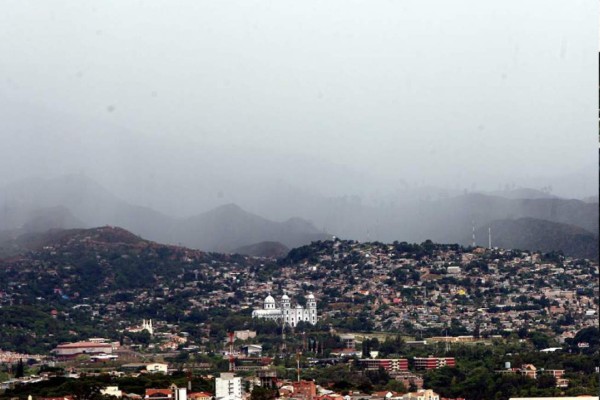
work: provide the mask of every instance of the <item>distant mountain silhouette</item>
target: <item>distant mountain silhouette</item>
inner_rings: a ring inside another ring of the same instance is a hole
[[[46,246],[67,245],[76,247],[85,244],[126,245],[131,246],[152,243],[122,228],[109,226],[88,229],[52,229],[42,232],[30,232],[20,233],[16,230],[9,233],[5,231],[0,233],[0,258],[12,256],[27,250],[39,250]]]
[[[587,203],[593,203],[598,204],[600,201],[600,199],[598,195],[594,196],[589,196],[582,199],[582,201],[586,202]]]
[[[598,237],[598,204],[584,202],[579,200],[556,198],[513,199],[477,193],[467,193],[462,195],[419,200],[390,203],[377,206],[364,204],[350,198],[332,198],[311,204],[311,209],[302,215],[340,237],[366,241],[378,240],[385,242],[400,240],[411,242],[421,242],[429,238],[438,243],[462,243],[466,235],[471,236],[472,227],[486,226],[492,221],[506,219],[532,218],[570,225],[579,226]]]
[[[40,179],[33,179],[21,181],[0,189],[0,225],[4,229],[20,229],[32,223],[32,219],[38,214],[40,209],[62,207],[68,210],[82,225],[76,226],[72,223],[66,223],[61,226],[53,226],[53,228],[93,227],[107,225],[121,226],[136,233],[154,240],[168,241],[169,237],[163,233],[169,230],[173,222],[172,218],[146,207],[132,205],[120,199],[92,180],[82,175],[69,175],[46,180]]]
[[[0,189],[0,231],[10,231],[13,238],[18,234],[56,228],[85,228],[104,225],[119,226],[145,238],[162,243],[178,244],[207,251],[231,252],[241,247],[267,241],[280,243],[286,247],[291,248],[330,237],[329,233],[342,237],[365,241],[377,240],[387,242],[396,241],[421,242],[428,239],[441,243],[471,243],[463,241],[471,234],[472,227],[486,227],[493,221],[527,218],[581,227],[598,238],[598,203],[553,197],[542,192],[523,188],[503,193],[507,197],[476,193],[461,194],[427,191],[418,195],[399,193],[388,201],[377,205],[365,205],[356,196],[329,198],[317,196],[296,199],[297,215],[302,217],[279,222],[248,212],[233,203],[187,218],[175,218],[148,208],[127,203],[85,176],[72,175],[49,180],[34,179],[18,182]]]
[[[259,216],[246,212],[238,206],[233,204],[228,204],[197,216],[186,219],[178,223],[172,231],[172,236],[182,244],[190,247],[222,252],[230,252],[239,247],[263,241],[278,241],[288,247],[295,247],[317,240],[330,238],[330,236],[320,231],[308,222],[298,218],[294,218],[284,222],[275,222]]]
[[[492,234],[492,246],[509,249],[525,249],[546,252],[561,250],[565,255],[569,256],[593,259],[598,259],[598,240],[596,236],[580,227],[531,218],[518,218],[493,221],[489,224]],[[488,246],[488,227],[482,227],[476,230],[476,237],[479,245]],[[466,237],[463,243],[467,244],[471,239]]]
[[[32,250],[38,249],[44,246],[53,245],[66,245],[73,241],[83,243],[87,242],[92,243],[117,244],[136,245],[142,243],[147,243],[148,241],[120,227],[103,226],[102,227],[87,229],[67,229],[65,230],[55,229],[44,232],[32,233],[27,233],[18,237],[16,241],[21,247]]]
[[[233,253],[258,257],[263,257],[280,258],[285,257],[288,253],[290,249],[279,242],[266,241],[246,246],[243,246],[233,250]]]
[[[512,199],[543,199],[560,198],[547,192],[535,189],[527,188],[516,188],[516,189],[496,191],[485,193],[484,194]]]
[[[132,205],[118,198],[90,179],[81,175],[71,175],[49,180],[33,179],[19,182],[0,189],[0,231],[14,231],[18,234],[56,229],[83,228],[108,225],[121,227],[151,240],[163,243],[180,244],[193,248],[209,251],[229,252],[239,247],[263,241],[280,241],[286,246],[292,247],[310,243],[313,240],[325,239],[330,236],[315,228],[312,224],[299,218],[293,218],[283,222],[276,222],[247,212],[232,203],[193,217],[180,219],[171,217],[146,207]]]
[[[35,210],[27,221],[22,226],[23,231],[28,232],[44,232],[53,229],[61,228],[64,229],[79,228],[86,225],[82,221],[77,218],[64,206],[57,206],[53,207],[45,208]]]
[[[598,233],[598,206],[578,200],[571,200],[555,198],[551,199],[508,199],[500,197],[477,194],[469,194],[442,201],[438,201],[422,205],[421,219],[431,221],[434,227],[431,239],[440,242],[454,242],[459,241],[471,231],[474,222],[475,227],[487,225],[492,221],[506,219],[531,218],[581,227],[597,237]]]

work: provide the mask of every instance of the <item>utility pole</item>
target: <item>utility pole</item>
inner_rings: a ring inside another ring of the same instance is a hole
[[[282,322],[282,345],[281,350],[282,348],[282,353],[286,352],[287,348],[286,347],[286,343],[285,326],[285,322]]]
[[[302,353],[299,350],[296,354],[297,368],[297,381],[300,382],[300,376],[301,372],[300,365],[300,357]]]

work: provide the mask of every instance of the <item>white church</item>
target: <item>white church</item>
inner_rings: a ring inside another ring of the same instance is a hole
[[[311,292],[306,298],[306,309],[299,304],[294,307],[291,306],[290,299],[285,293],[278,304],[270,294],[265,298],[263,308],[253,310],[252,317],[255,318],[277,321],[281,320],[285,324],[294,327],[301,321],[308,322],[314,325],[317,323],[317,304],[314,296]]]
[[[141,332],[145,330],[152,336],[154,332],[153,331],[153,326],[151,318],[147,320],[143,318],[141,326],[132,327],[126,328],[126,331],[136,333]]]

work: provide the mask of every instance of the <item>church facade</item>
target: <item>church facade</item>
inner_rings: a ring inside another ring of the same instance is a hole
[[[306,296],[306,308],[298,304],[292,307],[289,297],[284,293],[279,303],[269,294],[264,301],[263,308],[253,310],[252,317],[255,318],[271,320],[278,322],[280,321],[290,326],[294,327],[301,321],[310,323],[314,326],[317,322],[317,308],[316,299],[312,293]]]

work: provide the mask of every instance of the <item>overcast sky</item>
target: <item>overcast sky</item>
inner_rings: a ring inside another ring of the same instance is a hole
[[[87,174],[127,199],[166,209],[183,204],[158,198],[162,189],[179,190],[192,202],[205,205],[239,198],[239,193],[264,180],[329,195],[361,193],[360,188],[382,193],[403,185],[431,185],[455,188],[495,189],[507,183],[539,187],[552,183],[556,193],[577,196],[597,194],[598,141],[598,1],[589,0],[549,1],[414,0],[240,1],[33,1],[4,1],[0,21],[0,136],[0,184],[31,175],[54,176],[71,172]]]

